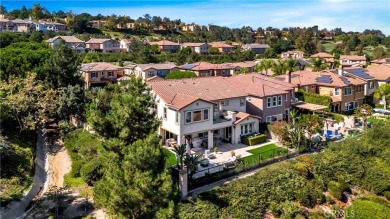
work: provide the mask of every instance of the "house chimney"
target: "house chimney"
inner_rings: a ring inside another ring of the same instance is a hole
[[[287,83],[291,83],[291,72],[290,71],[286,71],[286,78],[285,78]]]
[[[338,71],[338,75],[342,76],[343,74],[343,67],[344,66],[340,65]]]

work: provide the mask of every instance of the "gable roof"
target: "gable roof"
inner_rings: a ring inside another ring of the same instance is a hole
[[[340,55],[340,60],[345,59],[345,60],[358,61],[366,61],[366,57],[365,56],[351,55]]]
[[[209,44],[205,43],[182,43],[182,46],[189,47],[199,47],[203,45],[211,46]]]
[[[236,115],[236,122],[235,120],[234,124],[238,124],[240,123],[246,119],[250,117],[252,117],[257,119],[261,119],[262,118],[254,115],[253,115],[243,112],[237,112]]]
[[[133,65],[129,65],[130,68],[138,66],[139,67],[144,71],[145,70],[152,68],[157,70],[161,70],[170,69],[177,67],[174,63],[169,62],[167,63],[157,63],[141,64]]]
[[[130,44],[131,43],[131,39],[121,39],[121,41],[122,41],[126,44]]]
[[[57,36],[52,38],[51,38],[46,41],[50,43],[51,43],[58,39],[61,39],[68,43],[83,43],[85,42],[79,39],[74,36]]]
[[[95,62],[93,63],[85,63],[81,65],[81,71],[90,72],[96,71],[111,70],[117,70],[122,68],[124,67],[117,66],[110,63],[104,62]]]
[[[160,40],[162,41],[153,42],[149,42],[150,45],[154,45],[165,46],[180,46],[180,44],[172,42],[173,41],[164,40]]]
[[[86,42],[87,44],[90,43],[100,43],[98,44],[104,43],[108,41],[114,41],[116,40],[106,38],[104,39],[96,38],[92,38]]]
[[[227,69],[232,69],[236,67],[231,64],[232,63],[228,63],[214,64],[206,62],[198,62],[194,63],[190,63],[192,64],[187,63],[181,66],[177,66],[181,69],[198,71],[205,70],[210,70],[210,69],[214,70]]]
[[[316,57],[325,58],[334,58],[334,56],[327,53],[321,52],[314,54],[309,57],[314,58],[318,58]]]
[[[294,50],[290,51],[283,52],[280,54],[287,54],[292,55],[296,53],[297,54],[304,54],[304,52],[297,50]]]
[[[220,48],[233,48],[236,47],[225,43],[219,42],[210,42],[212,43],[208,43],[213,47]]]
[[[257,49],[264,49],[269,48],[271,47],[267,44],[259,44],[253,43],[251,44],[246,44],[242,45],[242,48],[246,48]]]

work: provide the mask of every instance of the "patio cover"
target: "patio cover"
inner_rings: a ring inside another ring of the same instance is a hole
[[[320,111],[328,109],[328,107],[323,105],[314,104],[310,103],[301,103],[303,104],[295,105],[295,107],[306,110],[313,111],[313,112]]]

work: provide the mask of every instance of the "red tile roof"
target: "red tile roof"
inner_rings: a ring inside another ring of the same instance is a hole
[[[209,43],[212,47],[221,48],[233,48],[236,47],[225,43],[217,42],[211,42],[213,43]]]
[[[299,54],[304,54],[304,52],[297,50],[294,50],[290,51],[282,52],[282,54],[288,54],[292,55],[296,53]]]
[[[165,46],[180,46],[180,44],[179,43],[175,43],[171,41],[165,40],[160,40],[162,41],[154,42],[149,42],[150,45],[154,45]]]
[[[236,115],[236,122],[235,120],[234,124],[238,124],[245,120],[246,118],[251,117],[259,119],[260,119],[262,118],[254,115],[253,115],[243,112],[238,112]]]
[[[325,58],[334,58],[334,56],[327,53],[321,52],[319,53],[317,53],[310,56],[312,58],[318,58],[316,57]]]
[[[351,55],[340,55],[340,60],[345,59],[345,60],[358,61],[366,61],[366,57],[365,56]]]
[[[367,73],[372,76],[377,80],[386,81],[390,80],[390,66],[386,65],[371,65],[366,68],[366,73]]]
[[[112,70],[116,70],[121,69],[124,67],[117,66],[110,63],[104,62],[96,62],[94,63],[85,63],[81,65],[81,71],[91,72],[95,71]]]

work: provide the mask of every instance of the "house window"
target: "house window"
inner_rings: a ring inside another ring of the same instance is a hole
[[[352,88],[351,87],[348,87],[344,88],[344,95],[347,96],[348,96],[352,94]]]
[[[113,77],[113,72],[109,71],[108,73],[108,77]]]
[[[179,122],[179,114],[176,110],[175,117],[175,123],[178,124]]]
[[[275,106],[277,106],[277,97],[275,96],[273,97],[272,98],[272,104],[273,108]]]
[[[374,87],[374,82],[372,81],[370,81],[368,85],[370,85],[368,87],[370,88],[368,89],[373,89]]]
[[[192,121],[195,122],[203,120],[202,119],[201,115],[201,111],[199,110],[195,111],[193,111]]]
[[[218,103],[214,104],[214,112],[218,112],[219,110]]]
[[[207,138],[208,136],[208,132],[200,132],[202,133],[198,133],[198,137],[201,138]]]
[[[244,98],[240,98],[240,106],[244,106],[245,104],[245,99]]]
[[[349,103],[347,103],[349,102],[345,103],[345,110],[344,108],[345,111],[349,111]]]
[[[91,78],[97,78],[97,73],[96,72],[92,72],[91,74]]]
[[[190,111],[188,112],[186,112],[185,116],[186,114],[186,123],[191,123],[192,119],[192,112]]]
[[[148,76],[154,76],[154,72],[153,71],[149,71],[148,74]]]
[[[222,106],[228,106],[229,105],[229,101],[227,100],[222,100],[221,103]]]
[[[364,86],[362,85],[358,85],[356,88],[356,92],[363,92],[364,90]]]
[[[101,78],[104,78],[104,72],[101,72]]]
[[[312,85],[311,87],[312,89],[316,89],[316,85]]]
[[[167,117],[167,109],[168,108],[164,107],[163,112],[163,117],[166,121]]]
[[[271,104],[272,99],[273,98],[269,97],[267,99],[267,107],[270,108],[272,104],[272,102]]]
[[[209,110],[208,109],[204,109],[203,112],[203,120],[208,120],[209,118]]]
[[[282,96],[278,96],[278,106],[282,106]]]
[[[340,95],[340,88],[335,88],[335,95],[338,96]]]

